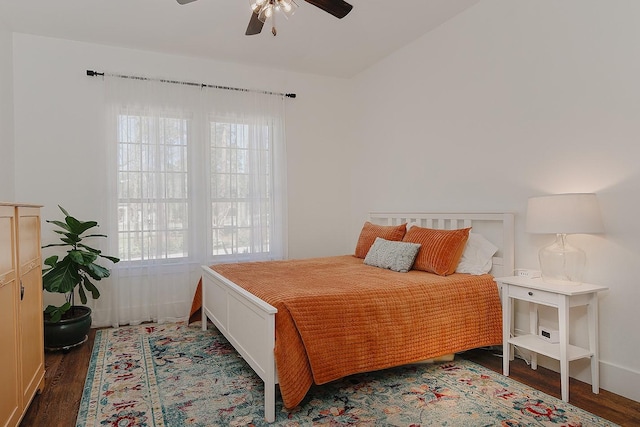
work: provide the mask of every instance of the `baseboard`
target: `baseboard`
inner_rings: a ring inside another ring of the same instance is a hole
[[[637,386],[640,382],[640,373],[627,368],[616,365],[606,361],[600,360],[600,388],[635,401],[640,402],[640,390]],[[587,358],[583,360],[577,360],[570,363],[570,376],[583,382],[591,384],[590,362]],[[538,355],[538,365],[559,373],[559,363],[557,360],[540,355]],[[516,348],[516,355],[522,358],[529,364],[530,358],[530,352],[524,349]]]
[[[636,401],[640,403],[640,387],[637,386],[640,384],[640,372],[633,371],[629,369],[601,360],[600,363],[600,384],[603,389]]]

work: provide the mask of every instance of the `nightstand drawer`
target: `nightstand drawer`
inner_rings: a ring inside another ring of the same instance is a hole
[[[558,302],[558,294],[551,292],[521,287],[510,285],[509,288],[509,296],[516,299],[523,300],[543,304],[557,306]]]

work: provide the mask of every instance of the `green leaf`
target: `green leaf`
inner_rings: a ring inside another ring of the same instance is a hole
[[[43,288],[49,292],[66,293],[71,292],[77,284],[81,282],[81,277],[76,266],[69,258],[65,257],[43,276]]]
[[[55,267],[57,263],[58,257],[57,255],[53,255],[44,260],[44,264],[48,267],[46,267],[42,269],[42,273],[43,275]]]
[[[55,247],[65,247],[69,245],[67,244],[63,244],[58,243],[54,244],[50,244],[43,246],[42,247],[42,248]]]
[[[83,234],[83,233],[92,228],[97,226],[97,221],[90,221],[84,222],[80,221],[73,217],[67,216],[65,219],[70,231],[79,235]]]
[[[79,243],[78,246],[83,248],[91,252],[98,254],[102,253],[101,252],[100,250],[96,249],[81,243]]]
[[[66,232],[64,233],[60,233],[65,235],[67,240],[72,242],[72,244],[82,241],[82,237],[75,233],[70,233]],[[61,240],[65,241],[65,239],[61,238]]]
[[[57,309],[49,314],[50,318],[51,321],[55,323],[59,322],[61,319],[62,313],[56,308]]]
[[[83,244],[79,244],[78,246],[96,254],[102,258],[104,258],[109,260],[114,263],[120,262],[120,258],[104,255],[101,254],[103,253],[99,250],[88,246]]]
[[[86,277],[84,277],[83,283],[85,288],[90,292],[91,292],[92,296],[93,299],[97,299],[100,297],[100,293],[96,286]]]
[[[72,250],[67,253],[70,259],[77,264],[85,266],[89,265],[97,259],[97,255],[93,253],[85,251],[77,250]]]
[[[78,286],[78,291],[82,304],[86,304],[87,302],[87,297],[82,286]]]
[[[109,260],[114,263],[118,263],[120,260],[119,258],[110,256],[102,255],[98,255],[102,258],[105,258]]]
[[[106,268],[94,263],[92,263],[87,265],[83,266],[82,270],[89,274],[93,279],[98,280],[109,277],[111,272]]]
[[[49,266],[54,268],[58,260],[58,256],[56,255],[52,255],[44,260],[44,264]]]
[[[68,225],[64,222],[63,222],[56,220],[47,220],[47,222],[58,226],[68,231],[72,231],[71,230]]]
[[[105,237],[106,239],[107,235],[101,234],[92,234],[84,236],[84,238],[95,237]]]
[[[57,307],[52,305],[47,306],[43,313],[48,314],[50,322],[59,322],[63,314],[70,310],[71,306],[70,302],[67,302],[61,306]]]

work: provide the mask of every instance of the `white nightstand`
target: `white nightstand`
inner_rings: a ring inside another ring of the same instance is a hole
[[[533,279],[525,277],[513,276],[494,279],[502,287],[503,317],[503,374],[508,377],[510,360],[513,360],[513,345],[517,346],[531,351],[531,368],[537,370],[537,353],[560,360],[561,388],[562,401],[569,401],[569,362],[583,358],[591,358],[592,393],[599,393],[598,321],[598,304],[597,293],[608,289],[607,287],[588,284],[549,284],[538,278]],[[569,307],[588,306],[588,334],[589,348],[579,347],[569,344]],[[538,336],[538,304],[558,308],[559,328],[558,326],[559,343],[552,343],[544,340]],[[528,301],[530,317],[530,334],[514,337],[513,312],[513,299]]]

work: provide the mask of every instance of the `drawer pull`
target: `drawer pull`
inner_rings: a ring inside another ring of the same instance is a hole
[[[528,294],[529,296],[533,296],[533,292],[529,291]]]

